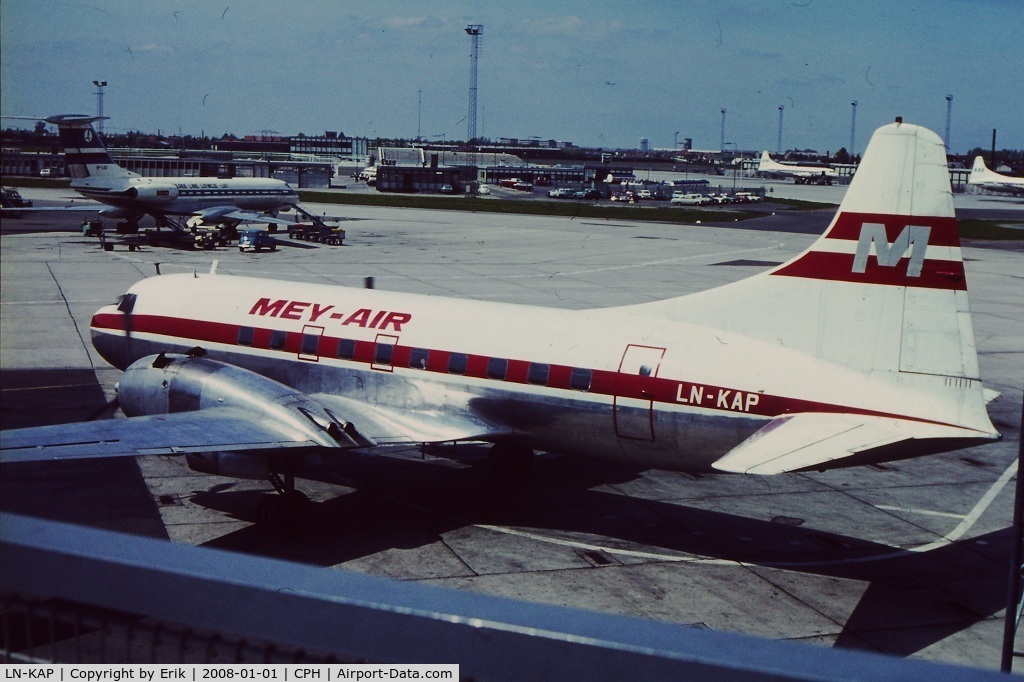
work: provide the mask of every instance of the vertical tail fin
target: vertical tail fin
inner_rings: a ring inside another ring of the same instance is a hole
[[[975,183],[984,180],[986,175],[990,172],[982,156],[978,155],[974,159],[969,179],[969,182],[973,182]]]
[[[830,227],[808,250],[771,271],[723,287],[672,300],[634,307],[635,311],[744,334],[864,371],[927,374],[957,379],[978,379],[979,371],[944,145],[936,134],[924,128],[899,122],[879,128],[866,149],[860,166]]]
[[[84,115],[69,114],[49,117],[45,122],[57,125],[61,143],[65,153],[65,162],[73,180],[82,180],[88,178],[116,179],[134,177],[138,175],[121,167],[114,162],[100,137],[93,127],[93,122],[107,117],[91,117]]]

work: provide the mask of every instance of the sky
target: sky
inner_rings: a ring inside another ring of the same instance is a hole
[[[836,152],[841,147],[861,154],[873,130],[899,116],[945,135],[948,95],[953,95],[949,145],[954,154],[989,145],[995,128],[998,148],[1024,149],[1024,0],[590,0],[586,2],[434,0],[380,2],[239,0],[5,0],[0,3],[0,113],[5,117],[97,112],[95,80],[107,80],[104,108],[107,132],[135,130],[168,134],[321,134],[329,129],[354,137],[395,137],[449,140],[467,138],[471,42],[466,25],[483,24],[478,70],[477,131],[480,136],[552,139],[593,147],[636,149],[645,137],[652,148],[670,148],[690,137],[694,149],[719,149],[724,108],[726,148],[776,150],[779,130],[779,106],[783,106],[782,148]],[[850,149],[854,99],[857,103],[854,147]],[[30,123],[3,119],[3,127],[30,127]]]

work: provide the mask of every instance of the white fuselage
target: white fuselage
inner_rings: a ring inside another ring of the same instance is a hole
[[[247,210],[273,212],[286,208],[299,202],[295,191],[283,181],[269,178],[211,178],[131,177],[112,182],[105,178],[90,177],[73,181],[71,187],[81,195],[124,211],[150,214],[185,215],[195,214],[214,207],[231,206]]]
[[[124,335],[125,316],[112,306],[99,310],[92,322],[93,343],[104,358],[121,369],[140,357],[163,351],[182,352],[199,345],[214,359],[251,369],[329,404],[331,395],[411,413],[432,413],[442,423],[449,408],[513,434],[534,449],[626,459],[632,463],[673,469],[702,470],[779,414],[813,411],[911,418],[936,423],[955,419],[957,407],[875,376],[738,334],[616,310],[574,311],[227,276],[190,274],[149,278],[130,289],[136,298],[129,342]]]

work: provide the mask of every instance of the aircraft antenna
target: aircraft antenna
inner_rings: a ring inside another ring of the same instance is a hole
[[[480,40],[483,30],[483,25],[468,25],[465,30],[471,38],[471,63],[469,92],[468,125],[467,142],[471,144],[477,138],[477,94],[478,72],[478,63]]]

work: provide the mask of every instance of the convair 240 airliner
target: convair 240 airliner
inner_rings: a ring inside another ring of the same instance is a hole
[[[805,166],[787,163],[780,163],[772,159],[768,151],[763,151],[759,161],[757,172],[763,176],[791,178],[798,184],[808,184],[813,183],[830,185],[837,174],[833,168],[825,166]]]
[[[932,131],[898,121],[876,131],[836,216],[822,237],[787,263],[751,278],[693,295],[629,307],[575,311],[211,274],[164,275],[143,280],[91,319],[92,343],[107,361],[124,371],[117,398],[129,418],[3,432],[2,461],[181,453],[195,470],[236,477],[268,478],[280,493],[261,504],[259,517],[269,526],[300,515],[307,499],[293,487],[305,453],[410,443],[481,441],[492,443],[496,462],[525,462],[535,450],[617,459],[639,465],[680,470],[767,474],[866,464],[977,445],[1000,438],[986,413],[943,141]]]
[[[132,230],[143,216],[148,214],[160,220],[170,216],[188,216],[191,225],[231,222],[254,222],[288,224],[294,222],[277,218],[275,214],[298,203],[297,193],[285,181],[269,178],[187,178],[143,177],[116,164],[91,124],[101,118],[81,115],[60,115],[44,119],[48,123],[57,125],[61,143],[65,151],[65,162],[72,178],[71,188],[83,196],[109,206],[99,211],[103,215],[124,220],[121,229]]]
[[[1008,176],[989,169],[985,163],[984,158],[980,155],[975,157],[969,178],[968,184],[991,190],[1010,193],[1024,196],[1024,177]]]

